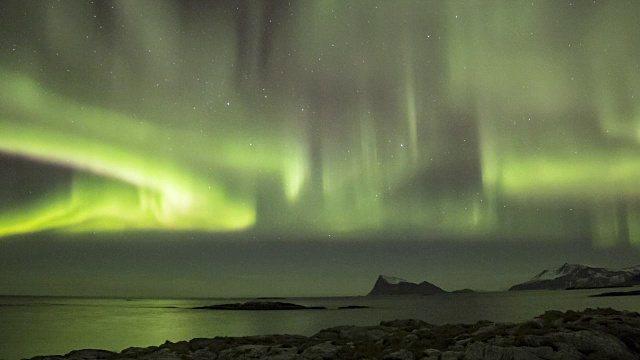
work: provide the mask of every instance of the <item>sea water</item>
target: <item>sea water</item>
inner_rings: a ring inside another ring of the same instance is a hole
[[[242,311],[196,310],[191,308],[198,306],[247,301],[252,299],[115,299],[48,297],[0,297],[0,360],[13,360],[41,355],[65,354],[72,350],[88,348],[120,351],[131,346],[142,347],[161,344],[168,340],[174,342],[198,337],[239,336],[270,334],[290,334],[311,335],[324,328],[340,325],[376,325],[382,320],[413,318],[435,324],[456,323],[472,323],[482,319],[500,322],[518,322],[533,318],[547,310],[581,310],[586,308],[609,307],[620,310],[640,311],[640,300],[636,297],[588,297],[607,290],[594,290],[499,292],[418,296],[303,298],[274,299],[309,306],[326,306],[327,310],[267,311]],[[349,305],[360,305],[370,307],[365,309],[337,309]]]

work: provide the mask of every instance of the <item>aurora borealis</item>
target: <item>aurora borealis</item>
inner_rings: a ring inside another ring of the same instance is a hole
[[[214,243],[219,235],[245,238],[379,242],[511,243],[568,244],[579,242],[597,250],[628,248],[636,252],[640,243],[640,121],[640,3],[621,1],[194,1],[51,1],[25,2],[15,0],[0,6],[0,241],[46,236],[84,238],[164,233],[164,237],[188,238],[191,233]]]

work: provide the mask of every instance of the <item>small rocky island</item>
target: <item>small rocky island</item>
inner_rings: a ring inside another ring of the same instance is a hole
[[[341,326],[325,329],[310,337],[295,335],[274,335],[266,336],[201,338],[145,348],[129,348],[118,353],[101,350],[78,350],[63,356],[40,356],[32,360],[92,360],[139,359],[144,360],[177,359],[215,359],[219,360],[234,359],[310,360],[315,359],[383,359],[410,360],[414,359],[445,360],[503,359],[508,360],[526,359],[530,360],[543,359],[553,360],[592,359],[636,360],[640,358],[640,313],[609,309],[587,309],[583,311],[549,311],[527,322],[516,324],[506,324],[481,321],[474,324],[464,324],[436,326],[417,320],[402,320],[384,321],[376,326]]]
[[[248,301],[250,302],[241,303],[223,304],[195,307],[192,309],[217,310],[243,310],[248,311],[259,310],[263,311],[280,310],[311,310],[326,309],[326,307],[318,306],[314,306],[310,307],[291,303],[266,301]]]
[[[323,306],[305,306],[297,304],[283,302],[261,301],[248,301],[250,302],[241,303],[219,304],[215,305],[201,306],[192,308],[192,309],[207,310],[221,310],[244,311],[262,311],[285,310],[327,310],[327,308]],[[361,305],[347,305],[345,306],[340,306],[336,309],[366,309],[370,307]]]
[[[618,292],[607,292],[594,295],[589,296],[591,297],[610,297],[631,296],[640,296],[640,290],[632,290],[634,291]]]

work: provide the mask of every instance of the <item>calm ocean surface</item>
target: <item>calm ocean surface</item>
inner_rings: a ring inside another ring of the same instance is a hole
[[[198,337],[239,336],[282,333],[311,335],[324,328],[339,325],[374,325],[383,320],[402,318],[416,318],[435,324],[473,322],[483,319],[501,322],[516,322],[529,319],[548,310],[581,310],[586,308],[609,307],[621,310],[640,311],[639,297],[621,297],[591,298],[587,296],[609,290],[574,290],[570,291],[531,291],[464,294],[447,294],[428,296],[392,297],[290,298],[278,300],[306,305],[326,306],[330,310],[274,311],[222,311],[189,309],[195,306],[245,301],[249,299],[112,299],[47,297],[0,297],[0,360],[12,360],[39,355],[64,354],[75,349],[89,348],[119,351],[132,346],[142,347],[161,344],[166,340],[174,341],[187,340]],[[370,309],[338,310],[337,306],[366,305]]]

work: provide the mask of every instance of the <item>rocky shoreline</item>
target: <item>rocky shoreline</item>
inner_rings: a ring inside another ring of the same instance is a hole
[[[84,359],[101,360],[124,359],[159,360],[183,359],[187,360],[264,359],[280,360],[299,359],[384,359],[409,360],[413,359],[446,360],[498,359],[507,360],[564,359],[611,359],[626,360],[640,359],[640,313],[609,309],[587,309],[583,311],[549,311],[529,321],[516,324],[507,324],[481,321],[474,324],[432,325],[419,320],[402,320],[384,321],[376,326],[341,326],[325,329],[310,337],[294,335],[272,335],[268,336],[200,338],[144,348],[128,348],[119,353],[101,350],[78,350],[63,356],[42,356],[31,358],[35,360],[77,360]]]

